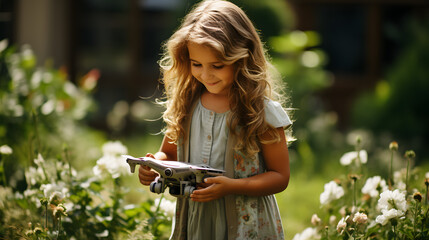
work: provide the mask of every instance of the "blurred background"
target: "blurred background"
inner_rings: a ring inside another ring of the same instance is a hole
[[[243,8],[258,29],[275,65],[282,75],[287,86],[286,92],[291,96],[290,107],[298,109],[293,112],[294,134],[298,140],[290,145],[292,176],[289,188],[277,196],[289,238],[303,229],[318,206],[318,197],[324,185],[340,168],[338,160],[344,152],[354,150],[356,135],[362,138],[362,147],[369,153],[368,169],[383,176],[387,175],[385,155],[390,141],[398,141],[402,155],[405,150],[414,149],[417,155],[414,164],[427,169],[429,157],[429,16],[429,1],[424,0],[233,0],[236,4]],[[77,119],[90,132],[80,138],[121,140],[129,149],[130,154],[138,156],[157,150],[162,136],[158,134],[163,126],[160,116],[163,110],[153,102],[162,96],[162,87],[159,83],[159,71],[157,62],[160,58],[162,45],[179,25],[182,18],[197,1],[183,0],[0,0],[0,40],[7,39],[10,46],[21,49],[25,46],[31,48],[36,57],[35,68],[48,66],[60,70],[72,83],[81,86],[90,78],[94,83],[90,93],[94,102],[88,112]],[[5,125],[0,133],[2,144],[18,140],[18,132]],[[95,159],[88,154],[75,163],[81,168],[94,165]],[[101,144],[102,140],[90,140],[92,144]],[[13,170],[7,177],[13,179]],[[404,163],[398,161],[397,166],[401,167]]]

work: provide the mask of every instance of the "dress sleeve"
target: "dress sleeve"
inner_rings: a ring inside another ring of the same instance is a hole
[[[292,123],[288,115],[282,107],[280,103],[272,100],[266,99],[265,102],[265,118],[267,122],[267,123],[276,128],[282,127],[285,128],[291,127]]]

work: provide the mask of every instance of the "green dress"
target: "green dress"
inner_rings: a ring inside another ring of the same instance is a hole
[[[199,99],[193,112],[190,128],[189,151],[189,162],[195,164],[206,164],[214,168],[220,169],[224,169],[224,164],[227,145],[228,135],[227,117],[229,112],[221,113],[216,113],[204,107]],[[237,213],[241,215],[238,221],[243,221],[243,224],[257,224],[250,229],[242,231],[237,234],[237,238],[246,239],[252,238],[261,239],[265,236],[272,236],[273,239],[278,239],[283,237],[283,230],[279,221],[277,205],[273,195],[258,197],[236,196],[236,204],[241,207]],[[194,202],[188,199],[187,235],[187,239],[208,239],[219,240],[228,239],[228,234],[227,219],[225,207],[225,197],[217,200],[202,203],[198,202]],[[265,120],[271,125],[276,128],[281,127],[288,127],[291,123],[290,119],[279,103],[267,99],[265,102]],[[249,165],[252,161],[246,161],[241,153],[235,153],[235,178],[247,177],[263,171],[263,165],[257,172],[253,172],[256,168]],[[262,154],[252,160],[258,161],[257,165],[263,161]],[[262,213],[257,209],[265,209]],[[256,218],[262,214],[265,216]],[[268,230],[268,234],[263,232]],[[274,235],[272,232],[279,233]]]

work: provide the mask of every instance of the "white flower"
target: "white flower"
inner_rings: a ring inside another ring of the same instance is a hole
[[[429,178],[429,172],[426,172],[425,177],[425,178]]]
[[[384,191],[388,189],[387,185],[384,179],[380,179],[382,178],[379,176],[375,176],[371,178],[368,178],[363,188],[362,189],[362,193],[367,194],[368,194],[372,197],[378,197],[380,193],[378,192],[380,191]]]
[[[321,220],[318,216],[317,214],[313,214],[311,218],[311,223],[315,226],[317,226],[321,221]]]
[[[113,178],[117,178],[125,174],[129,174],[129,167],[125,160],[121,155],[127,154],[127,148],[118,141],[113,142],[108,142],[103,145],[102,149],[104,154],[101,158],[97,160],[96,165],[93,169],[93,174],[99,177],[104,173],[109,173]]]
[[[405,191],[406,189],[406,184],[402,181],[398,181],[400,182],[395,182],[395,185],[397,189]]]
[[[402,181],[404,181],[406,177],[406,172],[407,172],[406,168],[404,168],[400,170],[394,172],[394,177],[393,179],[395,183]]]
[[[338,185],[335,181],[332,181],[324,185],[324,191],[320,196],[320,203],[323,205],[327,204],[334,200],[341,198],[344,194],[344,191],[342,187]]]
[[[13,152],[12,148],[7,145],[3,145],[1,146],[0,147],[0,153],[4,155],[9,155],[13,153]]]
[[[393,191],[387,190],[380,194],[380,198],[377,205],[380,210],[381,208],[382,215],[377,216],[376,222],[384,225],[388,223],[390,219],[403,216],[407,209],[407,204],[404,192],[401,192],[397,189]]]
[[[128,151],[126,146],[125,146],[119,141],[109,141],[102,146],[102,151],[104,155],[122,155],[127,154]]]
[[[329,218],[329,222],[331,225],[335,225],[334,224],[336,221],[336,216],[335,215],[331,215]]]
[[[6,49],[8,45],[8,40],[6,39],[4,39],[0,41],[0,53]]]
[[[160,210],[166,214],[166,215],[171,217],[175,215],[174,214],[176,209],[176,203],[167,199],[163,198],[158,198],[154,200],[154,205],[152,211],[155,211],[158,206],[159,206]]]
[[[337,227],[337,232],[341,233],[342,235],[342,233],[347,226],[347,221],[350,216],[348,215],[345,217],[344,217],[338,222]]]
[[[359,212],[355,214],[353,218],[353,222],[357,223],[362,224],[366,223],[368,219],[367,215],[365,213],[361,213]]]
[[[25,176],[29,184],[30,185],[34,186],[35,185],[39,182],[44,180],[45,179],[45,175],[43,171],[43,168],[39,167],[37,168],[30,166],[25,172]]]
[[[320,236],[319,236],[316,228],[307,227],[303,232],[299,233],[298,233],[294,236],[292,240],[307,240],[320,239]]]
[[[44,194],[45,197],[50,199],[51,200],[56,197],[57,197],[60,199],[67,197],[69,190],[64,182],[60,182],[56,184],[45,184],[41,185],[40,190],[41,190],[45,193]]]
[[[385,210],[384,208],[382,211],[383,214],[376,217],[376,222],[382,224],[382,225],[386,225],[389,221],[389,220],[394,218],[403,216],[404,214],[405,213],[399,210],[395,209]]]
[[[341,165],[346,166],[350,165],[353,161],[359,158],[360,162],[360,163],[365,164],[367,163],[367,160],[368,156],[366,150],[360,150],[359,153],[359,157],[358,155],[356,151],[348,152],[343,155],[340,159],[340,161]]]
[[[41,166],[45,161],[42,155],[39,153],[36,159],[34,159],[34,161],[37,166]]]
[[[404,192],[401,192],[397,189],[393,191],[387,190],[385,191],[380,194],[380,198],[378,201],[378,205],[379,209],[384,210],[396,209],[401,211],[405,213],[407,209],[407,204]]]

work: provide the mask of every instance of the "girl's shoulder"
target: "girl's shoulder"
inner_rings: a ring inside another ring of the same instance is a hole
[[[290,118],[279,102],[271,100],[272,99],[266,98],[265,98],[264,102],[265,106],[264,110],[265,114],[265,121],[269,124],[275,128],[277,128],[281,127],[286,128],[292,125],[292,120],[291,122]]]

